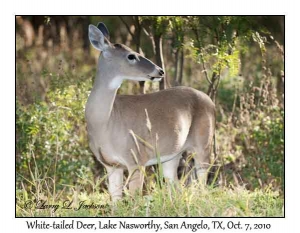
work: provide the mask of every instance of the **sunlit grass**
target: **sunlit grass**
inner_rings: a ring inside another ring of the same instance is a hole
[[[152,183],[151,190],[146,190],[144,195],[138,194],[133,196],[125,195],[122,200],[115,203],[110,202],[110,196],[106,191],[102,192],[96,190],[92,192],[78,191],[79,187],[73,187],[67,191],[63,191],[58,195],[53,196],[45,190],[39,190],[40,194],[28,192],[24,189],[17,189],[17,201],[16,212],[18,217],[35,217],[39,216],[58,217],[77,217],[75,216],[104,217],[114,216],[123,217],[152,217],[160,216],[165,217],[169,216],[178,217],[237,217],[241,216],[254,217],[280,217],[284,215],[283,210],[284,201],[282,197],[276,192],[265,190],[248,191],[243,187],[236,187],[231,189],[218,187],[214,188],[208,186],[204,188],[194,181],[192,184],[186,187],[180,185],[175,188],[165,184],[161,187],[155,183]]]

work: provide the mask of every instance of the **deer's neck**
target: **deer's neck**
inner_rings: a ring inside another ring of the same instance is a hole
[[[115,71],[112,71],[106,68],[105,64],[101,64],[99,60],[98,68],[93,88],[89,97],[86,108],[86,113],[87,121],[93,124],[107,125],[112,113],[117,91],[121,84],[121,80],[115,73]]]

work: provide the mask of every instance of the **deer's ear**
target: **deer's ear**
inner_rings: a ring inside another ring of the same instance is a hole
[[[105,24],[101,22],[99,22],[97,26],[97,27],[103,34],[108,40],[110,39],[109,32]]]
[[[89,25],[89,34],[88,32],[89,39],[94,48],[95,48],[100,51],[105,52],[109,46],[109,42],[105,37],[101,31],[95,26],[93,25]]]

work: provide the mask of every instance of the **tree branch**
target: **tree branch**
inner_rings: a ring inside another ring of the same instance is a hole
[[[206,79],[211,86],[212,84],[212,82],[208,76],[207,70],[205,65],[204,60],[202,56],[203,55],[200,55],[203,68],[203,70],[205,74]]]
[[[120,19],[126,27],[129,33],[132,37],[134,40],[134,34],[131,32],[130,27],[127,23],[122,17],[123,16],[119,16]]]
[[[200,53],[201,62],[203,67],[203,70],[205,74],[206,79],[210,85],[211,86],[213,86],[213,84],[209,77],[208,76],[207,70],[205,64],[202,53],[202,47],[200,41],[200,40],[197,29],[194,26],[192,29],[196,37],[197,44],[200,50],[201,50]]]
[[[142,27],[143,30],[146,35],[146,36],[151,37],[152,35],[144,28],[146,27]]]

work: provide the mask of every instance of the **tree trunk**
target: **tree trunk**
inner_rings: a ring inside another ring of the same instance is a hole
[[[156,64],[162,68],[165,72],[165,76],[163,80],[161,81],[159,85],[159,89],[162,90],[167,88],[167,78],[165,69],[164,64],[163,56],[162,51],[162,34],[154,34],[155,52]]]
[[[183,48],[181,48],[181,52],[180,63],[180,72],[178,81],[179,85],[182,85],[183,76],[184,64],[184,52]]]
[[[133,40],[134,39],[136,46],[136,51],[141,54],[144,55],[142,54],[141,43],[141,32],[142,28],[139,21],[139,17],[137,16],[133,16],[135,28],[134,36]],[[139,89],[140,94],[145,94],[145,81],[139,81],[140,91]]]
[[[136,46],[136,51],[139,53],[141,53],[140,39],[141,35],[141,25],[140,25],[138,16],[133,16],[135,29],[134,34],[134,38],[133,38],[135,42]]]
[[[91,23],[90,18],[90,16],[85,16],[83,19],[82,27],[82,31],[83,47],[85,56],[87,59],[90,55],[90,42],[88,36],[87,37],[89,25]]]
[[[277,77],[277,95],[280,100],[284,101],[284,96],[283,98],[284,90],[284,73],[282,70],[281,72]]]
[[[173,85],[176,86],[178,85],[178,78],[177,80],[178,74],[179,58],[179,48],[177,48],[175,54],[175,71]]]

